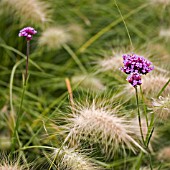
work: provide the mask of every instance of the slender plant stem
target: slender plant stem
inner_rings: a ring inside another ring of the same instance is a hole
[[[130,43],[132,50],[134,50],[134,49],[132,41],[129,30],[128,29],[127,25],[124,18],[118,5],[116,0],[114,0],[116,6],[121,17],[124,24],[125,28],[127,32],[127,33]]]
[[[26,58],[26,69],[25,76],[25,80],[24,84],[26,85],[28,74],[28,67],[29,61],[28,63],[29,57],[29,53],[30,45],[30,41],[27,41],[27,45]]]
[[[28,73],[28,69],[29,57],[30,41],[27,41],[27,45],[26,56],[26,67],[25,76],[23,88],[21,99],[20,105],[19,108],[17,115],[17,117],[14,130],[12,138],[12,145],[11,149],[13,155],[15,147],[15,146],[17,138],[18,135],[19,137],[18,132],[19,126],[22,116],[22,107],[24,98],[27,85]],[[18,142],[19,144],[19,139]]]
[[[19,110],[17,116],[17,118],[14,130],[12,140],[12,154],[14,151],[15,146],[18,133],[19,125],[21,119],[22,113],[22,107],[25,94],[26,89],[26,85],[24,85],[22,94],[21,99]]]
[[[143,143],[145,146],[145,142],[142,130],[141,119],[139,107],[139,101],[138,96],[137,85],[135,88],[136,98],[136,100],[138,112],[138,118],[140,129],[140,131]]]

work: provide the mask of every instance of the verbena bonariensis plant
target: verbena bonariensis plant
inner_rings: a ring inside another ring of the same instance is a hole
[[[154,128],[154,113],[152,119],[152,120],[149,125],[149,123],[146,111],[146,109],[144,109],[145,113],[146,121],[148,128],[149,126],[148,131],[146,137],[144,137],[142,129],[141,118],[139,106],[139,102],[138,95],[137,86],[140,86],[140,89],[142,94],[142,98],[143,98],[142,87],[141,89],[142,79],[142,75],[145,75],[150,72],[154,69],[151,62],[146,59],[142,56],[132,53],[133,54],[125,54],[121,57],[123,57],[123,61],[124,67],[121,67],[120,70],[129,75],[126,80],[135,88],[136,97],[136,101],[138,110],[138,118],[140,130],[141,135],[143,143],[146,149],[148,149],[149,142],[151,138]],[[152,164],[150,160],[150,165],[152,169]],[[142,159],[142,156],[139,158]],[[137,165],[138,167],[139,169],[139,165]],[[142,152],[141,156],[143,154]],[[136,166],[135,169],[137,168]]]
[[[21,100],[19,110],[18,112],[16,121],[14,130],[12,140],[12,152],[14,151],[14,147],[16,143],[16,141],[18,134],[19,123],[20,123],[22,115],[22,106],[25,93],[28,79],[28,66],[29,60],[30,44],[31,39],[32,41],[33,34],[34,36],[37,32],[34,28],[30,27],[25,27],[27,28],[23,28],[19,33],[19,37],[26,37],[27,46],[26,55],[26,67],[24,79],[24,84]]]

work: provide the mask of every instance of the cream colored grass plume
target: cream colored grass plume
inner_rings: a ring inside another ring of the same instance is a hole
[[[165,6],[170,5],[170,0],[150,0],[151,4],[156,5],[154,6],[158,5],[162,5]]]
[[[160,96],[158,99],[153,99],[153,100],[152,104],[154,113],[156,113],[156,117],[157,115],[159,119],[160,118],[164,120],[166,120],[169,116],[170,118],[170,95],[168,95],[165,97]]]
[[[92,75],[76,75],[72,77],[71,80],[73,84],[78,85],[84,89],[87,90],[91,90],[95,92],[98,92],[106,90],[106,88],[99,78],[96,77]]]
[[[142,86],[143,92],[147,95],[156,96],[158,93],[168,81],[169,79],[168,75],[164,74],[154,73],[154,72],[147,75],[142,77]],[[170,93],[170,84],[168,84],[168,85],[163,92],[162,95],[165,96],[169,93]]]
[[[120,51],[121,52],[114,52],[113,50],[112,54],[113,53],[112,55],[108,57],[103,57],[105,58],[101,59],[98,61],[96,63],[99,68],[99,71],[103,72],[111,70],[110,71],[120,70],[119,69],[122,65],[123,64],[123,60],[122,56],[124,53]]]
[[[147,75],[142,76],[142,85],[141,85],[143,92],[148,98],[155,97],[157,96],[159,92],[168,81],[169,79],[168,75],[164,74],[157,73],[155,72],[156,73],[151,73]],[[116,96],[122,96],[130,99],[132,97],[135,95],[135,91],[133,87],[127,82],[127,84],[123,86],[123,90]],[[161,95],[164,97],[168,95],[166,94],[170,94],[170,84],[168,84],[168,85],[165,89]]]
[[[54,155],[54,157],[57,156],[56,160],[57,166],[60,170],[99,170],[99,169],[101,170],[101,168],[97,167],[95,163],[92,162],[90,158],[78,152],[77,153],[74,149],[70,148],[64,147],[61,149],[56,149]]]
[[[25,167],[23,166],[21,166],[17,163],[19,162],[16,158],[16,161],[13,161],[9,160],[9,159],[6,155],[1,153],[0,156],[0,170],[25,170]]]
[[[76,24],[71,24],[67,26],[67,30],[71,36],[71,45],[79,46],[84,42],[86,33],[85,31],[80,25]]]
[[[46,48],[50,50],[55,50],[60,48],[65,44],[66,44],[71,41],[71,36],[65,27],[50,27],[45,30],[44,31],[39,39],[39,45]]]
[[[157,159],[161,161],[165,161],[169,162],[170,160],[170,146],[167,146],[159,150],[157,157]]]
[[[18,17],[23,25],[24,25],[27,23],[35,25],[42,26],[46,23],[50,21],[51,15],[50,17],[51,10],[50,10],[48,2],[44,2],[40,0],[2,0],[1,3],[3,5],[4,5],[6,10],[9,11],[13,12],[15,15],[15,17]]]
[[[83,106],[79,104],[77,104],[74,114],[70,114],[70,118],[67,119],[68,122],[65,126],[66,131],[70,133],[68,134],[69,138],[69,145],[72,146],[76,147],[77,146],[81,146],[82,142],[82,141],[86,142],[88,141],[91,146],[98,144],[100,148],[101,151],[107,159],[113,158],[116,151],[121,151],[125,152],[125,148],[131,150],[135,153],[136,150],[140,150],[144,151],[144,150],[137,141],[137,137],[135,133],[132,129],[137,127],[132,127],[132,120],[128,120],[126,117],[122,116],[118,116],[116,113],[118,112],[117,109],[109,109],[109,106],[101,106],[103,105],[99,103],[97,104],[94,100],[92,104],[87,104],[87,106]]]
[[[168,29],[161,29],[159,33],[159,36],[166,39],[170,39],[170,28]]]

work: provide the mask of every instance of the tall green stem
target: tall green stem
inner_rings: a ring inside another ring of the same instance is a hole
[[[26,61],[26,67],[25,76],[23,88],[21,99],[19,109],[17,115],[15,126],[12,138],[12,145],[11,149],[12,147],[11,151],[13,152],[11,152],[13,155],[14,151],[16,142],[18,134],[19,127],[20,121],[21,123],[22,113],[22,107],[24,99],[26,89],[27,85],[28,73],[28,69],[29,57],[30,41],[27,41],[27,45],[26,56],[27,56]],[[19,144],[19,141],[18,142]]]
[[[24,85],[22,94],[21,99],[21,100],[18,113],[17,114],[17,118],[14,130],[12,138],[12,154],[14,151],[16,142],[18,133],[19,125],[21,120],[22,114],[22,107],[25,94],[26,89],[26,85]]]
[[[135,88],[136,98],[136,100],[138,112],[138,118],[140,129],[140,131],[143,143],[145,146],[145,142],[142,130],[141,118],[140,114],[139,105],[139,101],[138,96],[137,85]]]
[[[25,79],[24,85],[26,85],[28,74],[28,67],[29,61],[28,63],[29,57],[29,53],[30,45],[30,41],[27,41],[27,45],[26,58],[26,66]]]

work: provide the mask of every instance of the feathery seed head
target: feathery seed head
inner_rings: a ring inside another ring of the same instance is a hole
[[[170,29],[161,29],[159,33],[159,36],[167,39],[168,38],[170,38]]]
[[[23,28],[21,31],[20,29],[19,36],[20,37],[26,37],[26,40],[29,41],[32,39],[32,35],[35,35],[37,32],[34,28],[30,27],[27,27]]]
[[[119,150],[121,150],[125,151],[125,149],[129,149],[133,151],[135,153],[136,149],[140,149],[144,151],[142,147],[137,143],[135,139],[137,139],[135,133],[131,130],[132,128],[131,120],[128,120],[124,117],[120,117],[116,116],[115,111],[110,110],[106,107],[97,107],[97,106],[94,101],[93,104],[88,107],[82,106],[77,106],[76,112],[72,115],[71,114],[72,117],[68,119],[69,123],[67,124],[65,128],[68,129],[70,138],[69,143],[71,145],[81,145],[81,141],[88,141],[92,145],[99,144],[101,151],[105,156],[107,159],[112,158],[113,158],[115,152]]]
[[[106,89],[106,88],[99,79],[93,76],[83,75],[76,75],[78,76],[73,76],[72,79],[71,78],[73,84],[80,84],[80,88],[81,87],[85,89],[89,89],[96,92],[103,91]]]
[[[11,146],[11,140],[9,136],[1,135],[0,136],[0,150],[5,150],[10,148]]]
[[[70,34],[66,31],[65,32],[64,28],[50,27],[52,28],[47,28],[42,34],[39,40],[39,45],[42,46],[47,46],[48,49],[53,50],[58,49],[56,48],[61,48],[62,46],[63,45],[69,42],[70,42],[71,38]]]
[[[71,24],[73,25],[69,25],[67,29],[71,37],[71,41],[73,45],[79,46],[83,43],[85,34],[85,32],[81,26],[77,24]]]
[[[20,20],[23,24],[27,23],[35,25],[43,26],[44,24],[50,20],[49,13],[49,6],[47,2],[45,3],[41,1],[37,0],[2,0],[2,4],[4,4],[7,8],[5,9],[10,9],[7,11],[12,11]]]
[[[158,159],[162,161],[162,160],[166,161],[170,161],[170,147],[168,146],[160,150],[158,155]]]
[[[121,56],[122,55],[117,54],[116,56],[116,54],[111,57],[108,57],[98,61],[97,63],[99,67],[99,70],[103,71],[102,72],[110,70],[117,70],[121,67],[123,60]]]
[[[23,170],[21,168],[16,165],[11,165],[13,166],[5,164],[4,165],[0,165],[0,170]]]
[[[170,5],[170,0],[150,0],[151,4],[156,5],[161,5],[166,6]]]
[[[167,76],[164,74],[149,74],[151,75],[144,76],[142,80],[143,82],[143,86],[142,84],[143,91],[146,95],[150,95],[153,96],[157,94],[168,81],[169,80],[168,76]],[[168,84],[168,85],[165,89],[162,94],[163,96],[170,93],[170,84]]]
[[[142,87],[143,93],[149,97],[153,97],[157,95],[158,93],[162,88],[168,81],[169,80],[168,76],[166,76],[162,74],[154,74],[156,73],[148,75],[142,77]],[[126,85],[125,85],[123,90],[122,91],[119,95],[123,96],[128,95],[128,97],[132,97],[135,93],[134,94],[134,89],[128,84]],[[162,95],[165,96],[170,93],[170,84],[168,84],[168,85],[163,92]]]
[[[56,158],[57,163],[57,167],[62,169],[63,170],[99,170],[95,164],[86,156],[75,151],[74,149],[70,148],[69,149],[65,147],[61,148],[63,149],[56,149],[54,154],[55,154],[54,156],[58,155],[57,156],[57,160]]]
[[[24,170],[24,166],[19,166],[17,162],[19,161],[14,161],[12,162],[13,161],[9,160],[7,156],[3,154],[1,154],[0,157],[0,170]]]
[[[166,96],[168,97],[164,97],[160,96],[159,99],[153,99],[153,102],[152,103],[154,112],[158,115],[157,116],[165,120],[166,119],[170,116],[170,95]]]

